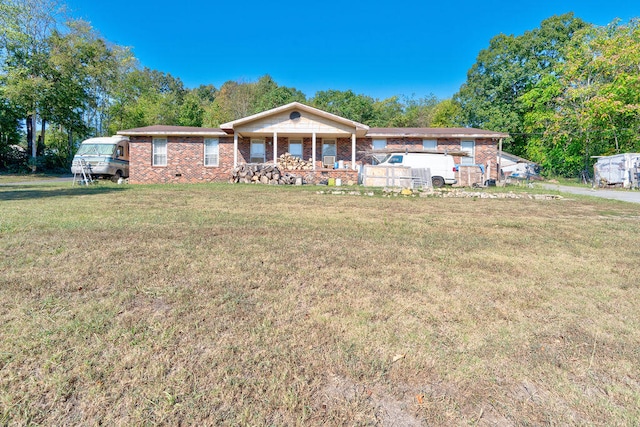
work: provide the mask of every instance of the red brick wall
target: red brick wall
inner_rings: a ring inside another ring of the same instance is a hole
[[[497,179],[497,166],[496,162],[497,156],[497,143],[489,139],[476,139],[475,150],[475,164],[480,164],[485,166],[486,169],[489,164],[489,171],[492,179]],[[387,138],[387,148],[400,150],[409,149],[422,149],[422,138]],[[437,150],[461,151],[461,140],[458,138],[441,139],[437,139]],[[372,150],[372,139],[368,138],[362,141],[363,148],[358,147],[358,150]],[[460,157],[455,157],[455,163],[460,165]],[[370,163],[370,160],[365,160],[366,163]],[[487,175],[486,179],[490,179]]]
[[[497,170],[497,159],[498,149],[497,144],[489,139],[482,140],[478,139],[476,142],[476,153],[475,160],[476,164],[481,164],[488,168],[490,176],[485,176],[486,179],[497,179],[498,175]]]
[[[167,166],[152,166],[152,136],[138,137],[130,137],[130,183],[192,183],[229,180],[233,165],[233,138],[219,138],[219,167],[204,167],[204,137],[167,137]]]
[[[305,171],[304,176],[309,183],[319,183],[330,178],[340,178],[342,181],[342,185],[357,184],[358,182],[358,171],[349,169],[339,169],[335,170],[327,170]]]
[[[233,166],[233,137],[219,137],[219,167],[204,167],[204,137],[168,137],[167,152],[167,166],[152,166],[152,136],[144,137],[131,137],[130,150],[130,160],[131,164],[129,182],[134,183],[191,183],[217,181],[225,181],[230,178]],[[496,164],[497,144],[489,139],[476,139],[475,164],[490,165],[490,178],[497,178]],[[337,160],[344,160],[346,169],[351,167],[351,138],[337,138]],[[387,139],[387,147],[402,150],[406,148],[422,148],[422,138]],[[370,159],[365,158],[365,153],[372,148],[372,138],[359,138],[356,142],[356,164],[370,163]],[[250,138],[239,138],[238,163],[246,163],[250,158]],[[460,139],[438,139],[438,149],[460,151]],[[305,137],[303,141],[303,157],[306,161],[312,157],[312,144],[311,137]],[[322,169],[322,138],[316,138],[316,169]],[[265,138],[266,161],[273,162],[273,137]],[[278,137],[278,156],[287,152],[289,139],[285,137]],[[345,175],[342,180],[351,179],[351,175]]]

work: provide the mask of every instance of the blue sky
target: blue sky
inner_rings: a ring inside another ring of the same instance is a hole
[[[519,35],[540,25],[541,21],[551,16],[571,12],[586,21],[598,25],[605,25],[618,18],[625,22],[634,17],[640,17],[640,2],[628,0],[524,1],[446,1],[395,0],[390,2],[329,0],[319,1],[221,1],[112,0],[108,1],[82,0],[66,0],[71,16],[86,20],[109,41],[132,48],[141,65],[177,76],[190,88],[203,84],[212,84],[219,88],[226,80],[253,81],[269,73],[278,84],[299,89],[311,98],[319,90],[347,90],[381,99],[396,95],[421,97],[433,94],[441,98],[451,97],[464,81],[480,50],[487,47],[491,38],[501,33]]]

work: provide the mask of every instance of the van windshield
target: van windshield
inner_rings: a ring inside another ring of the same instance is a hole
[[[81,155],[112,155],[114,151],[115,144],[88,144],[82,143],[76,154]]]
[[[382,162],[382,163],[391,164],[402,164],[403,160],[403,156],[398,154],[390,154],[386,156]]]

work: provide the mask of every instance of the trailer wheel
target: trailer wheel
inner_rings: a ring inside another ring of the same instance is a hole
[[[432,176],[432,183],[434,187],[439,188],[443,187],[445,184],[444,178],[438,176],[434,176],[433,178]]]

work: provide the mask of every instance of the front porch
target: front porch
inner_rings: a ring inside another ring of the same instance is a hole
[[[368,126],[295,102],[281,107],[221,125],[221,129],[233,136],[234,168],[242,163],[271,163],[278,165],[280,156],[287,153],[309,162],[313,173],[327,174],[334,170],[357,170],[357,139],[365,137]],[[341,171],[338,175],[344,175]]]
[[[284,163],[274,164],[272,162],[264,163],[242,163],[234,167],[230,179],[230,183],[256,183],[276,185],[309,184],[320,184],[341,183],[338,185],[356,185],[358,182],[358,177],[359,171],[350,169],[339,169],[318,168],[314,170],[309,166],[292,168],[287,168]]]
[[[308,137],[288,136],[281,137],[275,135],[268,137],[244,137],[234,138],[234,167],[240,164],[257,163],[270,163],[281,167],[282,157],[287,154],[300,160],[305,166],[305,170],[324,172],[339,170],[357,170],[360,159],[357,157],[356,140],[347,138]]]

